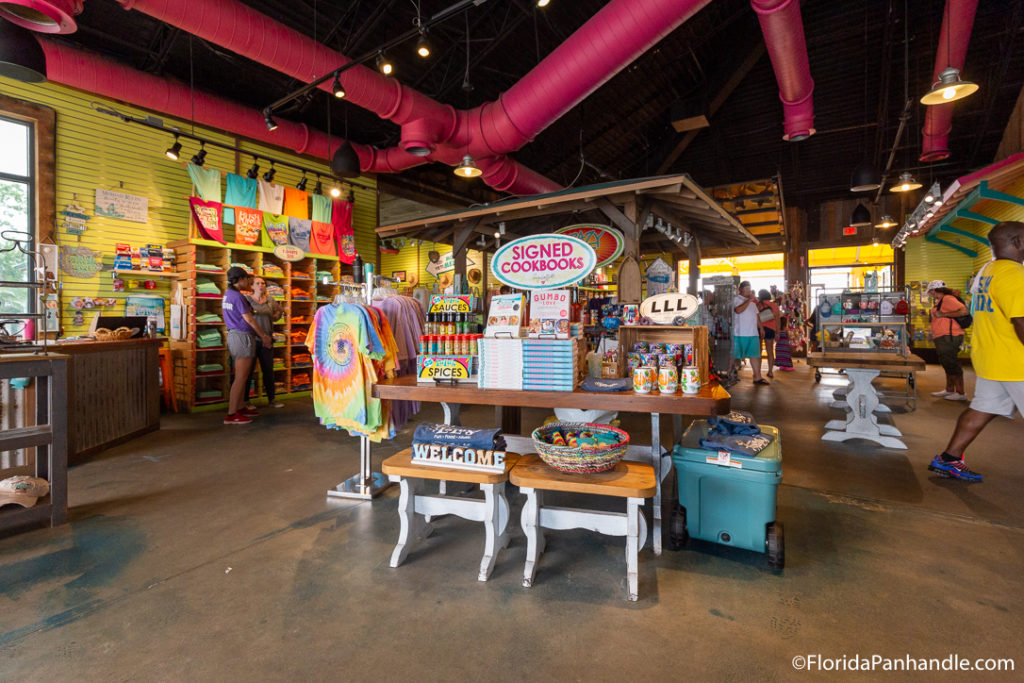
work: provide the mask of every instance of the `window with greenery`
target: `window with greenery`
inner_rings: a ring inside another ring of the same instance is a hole
[[[34,233],[34,194],[32,125],[0,116],[0,232],[11,230]],[[16,249],[8,251],[0,251],[0,281],[27,281],[33,277],[27,256]],[[20,288],[0,287],[0,312],[28,312],[35,310],[35,302],[28,289]],[[12,246],[10,242],[0,237],[0,250],[5,250]]]

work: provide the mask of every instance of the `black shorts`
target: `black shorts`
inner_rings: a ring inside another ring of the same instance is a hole
[[[776,331],[773,329],[764,326],[763,331],[765,340],[774,340],[776,337]]]

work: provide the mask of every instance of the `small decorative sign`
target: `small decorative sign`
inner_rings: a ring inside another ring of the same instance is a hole
[[[648,267],[646,272],[647,286],[647,292],[648,296],[667,293],[674,285],[674,273],[672,267],[659,257],[654,260]]]
[[[431,295],[428,313],[471,313],[471,296],[465,295]]]
[[[544,337],[555,337],[561,339],[569,339],[569,312],[570,307],[569,290],[551,290],[535,291],[531,293],[529,337],[533,338]]]
[[[593,248],[585,242],[577,238],[559,234],[545,234],[525,237],[512,241],[498,249],[491,262],[491,270],[497,280],[509,286],[519,289],[555,289],[572,285],[586,277],[595,267],[597,258]]]
[[[86,223],[91,217],[85,213],[86,209],[74,203],[70,203],[61,213],[64,217],[61,227],[65,229],[68,234],[80,236],[86,232]]]
[[[698,298],[692,295],[683,293],[666,293],[649,297],[640,304],[639,314],[643,317],[648,318],[657,325],[682,324],[698,310],[700,303]]]
[[[522,320],[523,294],[508,294],[506,295],[496,295],[492,297],[485,329],[485,337],[507,336],[515,338],[519,336],[519,330]]]
[[[135,222],[144,223],[148,222],[148,198],[114,191],[97,188],[95,192],[95,215],[122,219]]]
[[[414,443],[411,461],[415,464],[500,473],[504,471],[506,452],[456,446]]]
[[[69,276],[79,278],[90,278],[96,275],[101,269],[101,260],[98,254],[90,249],[82,246],[76,247],[61,246],[59,254],[59,265],[62,272]]]
[[[587,223],[567,226],[556,230],[556,233],[569,235],[585,242],[595,251],[597,261],[596,268],[611,264],[622,254],[624,242],[622,234],[608,226],[599,224],[592,224]]]
[[[296,262],[304,258],[305,254],[302,249],[293,245],[289,245],[278,245],[274,250],[274,255],[282,260],[292,262]]]
[[[471,380],[474,356],[436,355],[419,355],[417,359],[417,382],[432,382],[436,380],[455,381]]]

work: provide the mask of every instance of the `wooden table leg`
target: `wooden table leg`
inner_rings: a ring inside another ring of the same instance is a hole
[[[390,562],[391,567],[398,567],[406,558],[410,550],[431,534],[433,529],[428,523],[418,517],[415,512],[415,500],[417,495],[422,492],[423,481],[419,479],[402,477],[390,475],[389,479],[393,482],[400,482],[400,496],[398,510],[401,525],[398,543],[393,552]]]
[[[500,406],[496,408],[498,426],[501,427],[502,431],[507,434],[519,434],[521,431],[521,407],[517,406]]]
[[[523,586],[528,588],[532,586],[537,564],[545,546],[545,539],[542,527],[540,526],[539,511],[542,504],[542,491],[530,488],[522,488],[519,490],[527,496],[527,500],[524,506],[521,519],[522,527],[527,539],[527,549],[524,573]]]
[[[480,487],[484,494],[484,524],[486,535],[484,556],[481,562],[478,581],[486,581],[492,573],[498,553],[508,545],[509,537],[507,530],[509,511],[507,500],[504,492],[505,482],[495,484],[481,484]]]

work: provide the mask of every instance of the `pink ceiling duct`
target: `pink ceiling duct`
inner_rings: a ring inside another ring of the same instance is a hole
[[[779,87],[779,93],[784,109],[784,140],[793,141],[803,140],[815,133],[814,124],[813,96],[814,83],[811,77],[801,14],[798,0],[751,0],[751,5],[758,17]]]
[[[52,81],[185,120],[191,119],[193,94],[187,85],[177,83],[135,70],[116,62],[40,37],[38,41],[45,53],[47,77]],[[306,125],[277,119],[278,127],[273,131],[268,131],[261,113],[249,108],[201,91],[194,91],[194,111],[196,123],[230,132],[234,134],[328,160],[341,142],[340,138],[334,137],[329,141],[324,133],[309,129]],[[388,155],[365,145],[353,144],[363,170],[395,171],[425,162],[409,155],[398,159],[399,149]]]
[[[933,82],[939,81],[939,75],[948,65],[963,71],[978,0],[948,0],[939,37],[933,77]],[[928,106],[923,131],[923,143],[920,161],[927,162],[939,161],[949,157],[948,136],[952,126],[953,103]]]
[[[77,25],[72,16],[81,13],[83,6],[83,0],[2,0],[0,4],[0,17],[8,20],[15,24],[34,31],[44,33],[72,33],[77,30]]]

